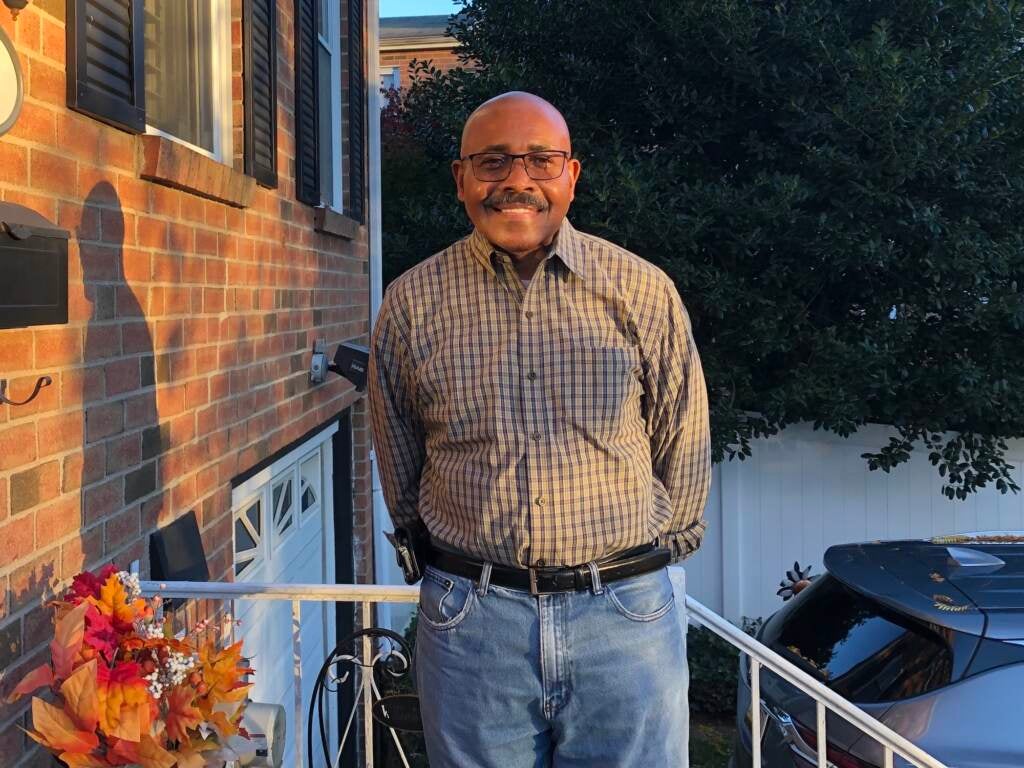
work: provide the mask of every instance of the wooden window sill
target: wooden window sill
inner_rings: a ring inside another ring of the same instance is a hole
[[[336,236],[348,240],[356,240],[364,226],[353,219],[338,212],[327,206],[320,206],[315,209],[314,229],[319,232]]]
[[[179,143],[159,135],[139,135],[142,149],[141,178],[148,180],[241,208],[249,207],[256,188],[256,180]]]

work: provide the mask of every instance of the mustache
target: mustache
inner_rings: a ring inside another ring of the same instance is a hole
[[[546,211],[549,207],[546,200],[541,197],[536,196],[526,192],[499,192],[497,191],[487,196],[482,202],[482,205],[488,208],[494,208],[506,205],[512,205],[529,206],[541,212]]]

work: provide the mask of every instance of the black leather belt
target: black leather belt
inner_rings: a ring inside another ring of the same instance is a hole
[[[536,595],[587,590],[592,587],[592,574],[587,564],[573,567],[537,567],[522,569],[494,564],[491,571],[490,583],[501,586],[524,590]],[[670,549],[656,548],[651,544],[629,550],[597,563],[597,569],[602,583],[611,582],[655,571],[669,564],[671,557]],[[427,556],[428,563],[443,571],[475,580],[479,580],[484,564],[478,560],[431,546]]]

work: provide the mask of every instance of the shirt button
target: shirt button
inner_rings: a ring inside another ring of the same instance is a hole
[[[543,496],[539,496],[535,499],[535,503],[539,506],[543,506],[545,502],[545,500]]]
[[[531,436],[534,441],[539,441],[541,438],[541,433],[537,432],[533,432]]]
[[[536,380],[537,376],[536,372],[532,370],[527,373],[527,376],[528,380],[532,381]]]
[[[538,567],[542,567],[546,566],[546,562],[545,560],[541,558],[536,561],[535,566]]]
[[[533,311],[529,311],[524,312],[527,319],[532,319],[533,315],[534,315]]]

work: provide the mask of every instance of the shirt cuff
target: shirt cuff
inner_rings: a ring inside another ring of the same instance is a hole
[[[669,548],[671,552],[671,562],[676,563],[685,559],[695,552],[700,547],[707,523],[701,518],[684,529],[662,533],[658,539],[658,546]]]

